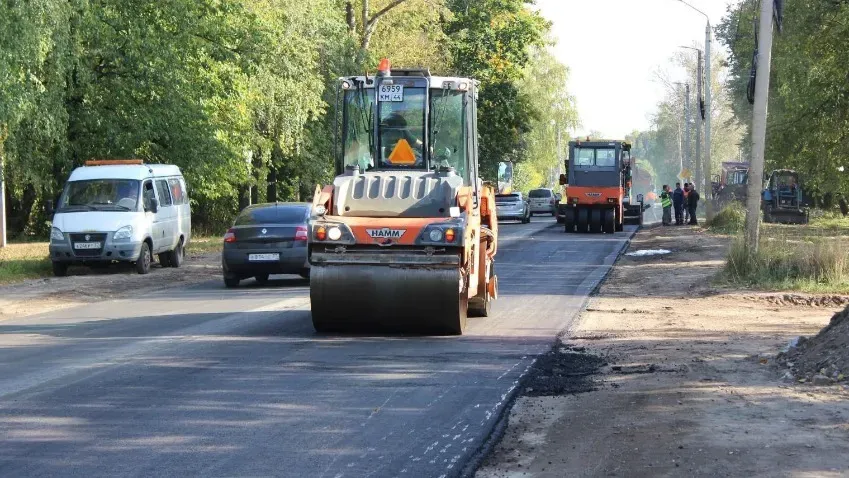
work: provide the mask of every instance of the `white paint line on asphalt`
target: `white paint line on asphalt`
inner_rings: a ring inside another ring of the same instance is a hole
[[[306,306],[308,311],[309,300],[304,298],[291,298],[245,311],[231,314],[221,318],[179,330],[166,337],[144,340],[81,359],[70,365],[61,365],[31,373],[10,381],[0,383],[0,398],[17,393],[60,379],[76,374],[85,374],[79,378],[86,378],[115,366],[123,365],[122,361],[143,353],[148,353],[170,346],[202,340],[204,336],[221,335],[236,328],[244,326],[247,321],[255,321],[260,318],[268,319],[281,312],[300,309]]]

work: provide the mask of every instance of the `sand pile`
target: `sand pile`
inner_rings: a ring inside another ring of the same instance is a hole
[[[796,343],[791,343],[789,350],[779,355],[779,362],[784,364],[790,369],[790,373],[798,380],[802,380],[818,385],[825,385],[833,383],[846,381],[849,376],[849,306],[833,316],[829,324],[815,336],[810,338],[800,337]]]

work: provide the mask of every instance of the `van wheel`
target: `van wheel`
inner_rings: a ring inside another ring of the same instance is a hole
[[[170,266],[174,268],[178,268],[183,264],[185,252],[184,248],[183,239],[181,238],[178,243],[174,250],[170,254]]]
[[[152,260],[152,256],[151,252],[150,247],[147,242],[143,242],[142,245],[140,254],[135,264],[136,272],[143,275],[149,273],[151,265]]]
[[[310,277],[310,269],[308,268],[304,268],[306,269],[302,269],[299,273],[300,276],[305,279],[309,279]]]
[[[67,276],[68,264],[63,262],[52,262],[52,268],[54,276],[59,277],[63,277]]]

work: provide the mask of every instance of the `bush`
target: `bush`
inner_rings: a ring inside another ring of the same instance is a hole
[[[766,238],[761,241],[757,253],[751,254],[745,243],[744,238],[738,236],[733,241],[727,257],[724,275],[732,283],[768,288],[795,289],[818,291],[842,291],[849,290],[849,241],[835,238],[817,238],[801,241],[792,241],[785,239]]]
[[[745,225],[746,211],[741,203],[734,201],[727,205],[709,221],[706,224],[707,228],[715,232],[727,234],[734,234],[742,231]]]

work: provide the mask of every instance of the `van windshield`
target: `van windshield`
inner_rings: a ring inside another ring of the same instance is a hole
[[[138,207],[140,191],[140,181],[127,179],[98,179],[94,180],[72,181],[67,183],[56,212],[72,212],[97,210],[120,211],[136,211]]]

